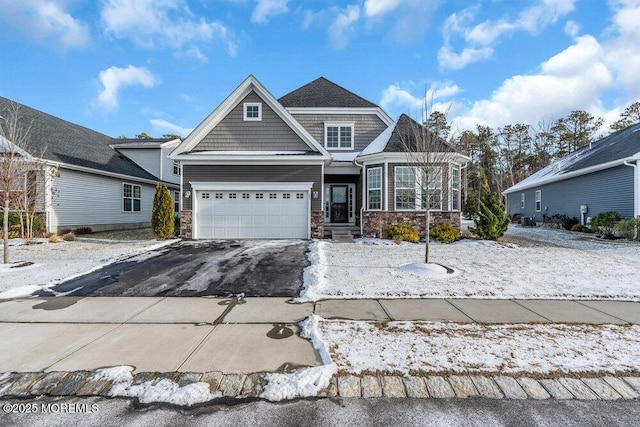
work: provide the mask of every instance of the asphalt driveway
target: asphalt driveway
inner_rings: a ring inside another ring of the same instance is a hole
[[[307,257],[308,243],[300,240],[250,240],[246,241],[186,241],[112,264],[85,275],[59,284],[47,290],[36,292],[38,296],[223,296],[242,294],[250,296],[296,297],[302,285],[303,270],[309,263]]]

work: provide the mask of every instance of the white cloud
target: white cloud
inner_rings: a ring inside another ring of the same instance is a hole
[[[448,69],[456,69],[454,70],[462,69],[472,63],[490,58],[494,54],[494,50],[488,47],[478,48],[465,48],[459,53],[454,52],[450,47],[445,45],[441,47],[438,53],[438,63],[440,67]]]
[[[130,39],[136,46],[149,49],[159,47],[168,47],[177,49],[192,48],[194,43],[203,43],[215,41],[219,41],[225,44],[229,55],[234,57],[237,53],[238,44],[230,30],[223,23],[216,21],[207,21],[202,18],[195,17],[184,0],[105,0],[102,8],[101,15],[105,33],[117,38]]]
[[[256,6],[251,16],[251,21],[255,23],[263,24],[268,23],[270,17],[282,14],[288,12],[288,8],[287,6],[288,0],[256,0],[257,2]]]
[[[540,0],[537,4],[522,10],[516,19],[503,18],[493,21],[488,20],[474,26],[468,25],[474,18],[479,9],[476,5],[449,16],[442,27],[444,43],[440,50],[438,57],[440,67],[445,68],[461,69],[471,64],[492,57],[493,47],[503,35],[507,35],[517,31],[522,31],[535,36],[548,26],[556,23],[561,18],[565,16],[574,9],[575,0]],[[454,37],[460,37],[465,40],[466,45],[458,55],[452,47]]]
[[[132,66],[130,65],[126,68],[121,68],[113,66],[99,73],[99,79],[103,87],[98,95],[97,102],[99,106],[108,110],[116,109],[118,106],[118,93],[121,88],[125,86],[129,86],[140,85],[147,88],[152,87],[159,83],[160,79],[145,68]]]
[[[397,8],[400,4],[402,0],[366,0],[364,4],[365,14],[369,17],[374,17],[383,15]]]
[[[637,101],[640,97],[640,53],[640,24],[640,0],[624,0],[614,3],[613,25],[608,29],[612,36],[603,42],[606,61],[616,78],[617,83],[626,90],[625,102]]]
[[[461,88],[453,82],[448,81],[432,83],[423,95],[415,96],[411,92],[418,89],[418,83],[410,82],[397,82],[390,85],[383,91],[380,103],[381,107],[392,114],[393,116],[397,116],[402,113],[407,113],[412,116],[419,116],[425,109],[425,103],[427,111],[436,111],[447,112],[452,108],[452,104],[449,99],[461,92]],[[445,102],[435,102],[442,99]]]
[[[184,138],[193,131],[193,128],[185,128],[175,124],[169,122],[163,119],[151,119],[150,124],[164,133],[176,134]]]
[[[354,31],[352,27],[360,18],[360,7],[357,5],[348,5],[346,8],[339,10],[333,23],[329,28],[329,34],[335,49],[343,49],[348,45],[349,37]]]
[[[598,113],[601,108],[600,101],[601,94],[613,86],[614,82],[612,75],[604,62],[604,52],[597,40],[591,36],[584,36],[577,39],[575,44],[562,51],[542,64],[540,72],[536,74],[514,76],[504,81],[500,87],[494,91],[490,99],[475,102],[470,109],[455,120],[455,125],[463,129],[474,128],[476,124],[488,125],[492,127],[497,127],[512,123],[523,123],[534,124],[543,117],[558,117],[563,116],[576,109],[582,109],[592,113]]]
[[[64,7],[63,2],[51,0],[0,0],[0,18],[30,36],[44,43],[53,44],[64,49],[81,47],[86,45],[89,41],[89,30],[87,24],[73,17]]]
[[[570,36],[575,38],[578,34],[580,30],[580,28],[579,24],[574,21],[569,20],[565,25],[565,32]]]

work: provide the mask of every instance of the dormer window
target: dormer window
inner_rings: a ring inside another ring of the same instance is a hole
[[[329,124],[328,122],[325,126],[325,146],[327,149],[346,150],[351,150],[354,148],[353,144],[354,124]]]
[[[262,103],[250,102],[245,102],[243,105],[244,117],[244,121],[261,121],[262,117]]]

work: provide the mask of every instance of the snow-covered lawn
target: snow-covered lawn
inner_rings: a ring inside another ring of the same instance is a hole
[[[600,325],[528,324],[490,325],[432,322],[390,322],[385,324],[357,321],[319,319],[317,323],[317,334],[329,349],[332,360],[340,371],[358,374],[368,373],[427,374],[538,374],[546,376],[576,374],[628,373],[640,371],[640,325]]]
[[[423,262],[424,245],[407,243],[397,245],[391,241],[374,239],[358,239],[355,244],[334,243],[327,241],[313,242],[310,257],[312,264],[305,272],[305,289],[301,296],[300,301],[327,298],[398,298],[415,297],[438,298],[474,298],[609,299],[640,301],[640,244],[631,242],[616,242],[596,240],[592,236],[555,230],[512,227],[506,236],[532,243],[527,245],[503,244],[489,241],[463,240],[450,244],[431,243],[430,262],[453,268],[454,274],[425,274],[409,264]]]
[[[36,244],[27,244],[23,239],[11,239],[9,252],[11,264],[0,264],[0,298],[13,298],[27,296],[41,289],[50,287],[60,282],[96,269],[120,259],[140,254],[171,244],[174,240],[159,242],[155,240],[141,241],[91,241],[87,240],[65,241],[57,243],[51,243],[46,239],[36,239]],[[0,245],[0,257],[4,253]],[[25,263],[30,265],[20,266]]]

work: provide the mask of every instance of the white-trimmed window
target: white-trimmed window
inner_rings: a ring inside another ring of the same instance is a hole
[[[325,147],[329,149],[346,150],[351,150],[354,146],[354,124],[337,124],[327,123],[325,126]]]
[[[173,199],[174,203],[174,212],[177,213],[179,212],[180,208],[180,192],[178,191],[174,191],[174,195]]]
[[[536,212],[540,212],[541,210],[541,190],[536,190],[535,195],[535,208]]]
[[[123,212],[141,212],[141,186],[139,185],[127,183],[123,183]]]
[[[380,210],[382,207],[382,167],[375,167],[367,170],[367,210]]]
[[[521,209],[524,209],[525,207],[525,193],[521,193]]]
[[[173,161],[173,174],[176,175],[180,175],[181,171],[181,167],[179,162],[175,161]]]
[[[262,103],[256,102],[244,102],[243,105],[243,117],[244,121],[262,121]]]
[[[428,205],[430,210],[442,210],[442,168],[438,166],[431,167],[427,169],[405,166],[397,166],[394,168],[395,182],[395,210],[426,210]]]
[[[461,170],[454,166],[451,170],[451,210],[456,211],[460,210],[460,171]]]

